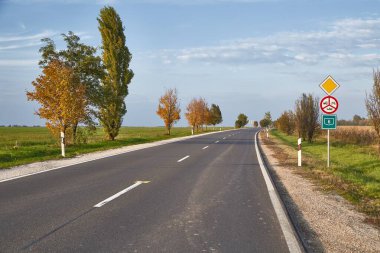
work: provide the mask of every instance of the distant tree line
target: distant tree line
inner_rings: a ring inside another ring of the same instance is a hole
[[[321,132],[319,108],[318,103],[319,99],[310,94],[302,94],[299,99],[296,100],[294,111],[290,110],[283,112],[278,119],[274,122],[274,126],[279,130],[289,135],[296,133],[305,140],[311,141]],[[338,120],[338,126],[364,126],[373,125],[378,137],[379,149],[380,154],[380,73],[378,69],[373,72],[373,85],[372,90],[366,97],[365,102],[368,114],[368,119],[365,118],[358,115],[353,116],[352,120]]]
[[[295,113],[291,110],[285,111],[281,114],[279,118],[274,122],[277,129],[288,135],[296,133],[305,140],[312,141],[316,134],[320,133],[319,112],[318,103],[318,99],[313,97],[311,94],[308,95],[304,94],[295,102]],[[343,126],[366,126],[370,124],[369,120],[358,115],[354,115],[352,120],[338,120],[338,125]]]
[[[371,124],[370,120],[365,118],[358,115],[354,115],[352,119],[353,120],[338,120],[338,125],[343,126],[370,126]]]

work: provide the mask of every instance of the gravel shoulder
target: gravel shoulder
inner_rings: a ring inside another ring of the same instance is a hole
[[[287,155],[280,157],[286,147],[267,139],[260,134],[260,143],[265,156],[268,167],[282,199],[305,247],[308,252],[380,252],[380,230],[372,225],[365,223],[365,215],[358,212],[355,209],[350,203],[338,195],[330,192],[322,192],[319,188],[317,184],[302,176],[297,167],[287,165],[290,164],[296,164],[296,152],[293,157]],[[284,163],[284,158],[288,161]]]

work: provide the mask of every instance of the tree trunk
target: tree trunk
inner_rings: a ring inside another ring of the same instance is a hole
[[[76,144],[77,138],[77,132],[78,124],[77,122],[73,124],[72,129],[72,138],[73,144]]]
[[[114,137],[111,133],[110,135],[109,133],[108,138],[110,141],[114,141],[115,139],[115,135]]]
[[[66,127],[62,127],[60,131],[61,132],[64,134],[63,143],[65,146],[67,144],[66,135],[66,130],[67,128]]]

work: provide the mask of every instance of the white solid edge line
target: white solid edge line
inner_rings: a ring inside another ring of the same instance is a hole
[[[45,170],[34,172],[29,173],[0,180],[0,184],[1,183],[14,180],[21,178],[27,177],[43,173],[56,170],[67,167],[98,160],[111,157],[120,155],[131,152],[154,147],[181,141],[206,135],[216,134],[221,132],[211,132],[210,133],[206,133],[197,135],[193,135],[182,137],[181,137],[170,139],[155,142],[147,143],[145,144],[150,146],[138,147],[133,148],[132,145],[130,150],[128,150],[122,151],[114,154],[93,158],[86,160],[69,164],[68,164]],[[233,130],[223,130],[222,132],[233,131],[235,131],[235,129],[231,129]],[[136,144],[139,145],[143,145],[141,144]],[[110,150],[106,150],[104,151],[108,151]]]
[[[208,148],[210,146],[206,146],[202,148],[204,150]]]
[[[190,157],[189,155],[188,155],[184,157],[177,161],[177,162],[181,162]]]
[[[283,233],[288,247],[291,253],[302,253],[302,251],[291,226],[288,218],[279,199],[273,184],[270,178],[267,170],[264,164],[258,147],[257,140],[259,131],[255,135],[255,148],[258,160],[268,191],[270,198],[281,227]]]
[[[137,181],[132,185],[121,191],[102,201],[95,205],[94,207],[97,208],[101,207],[111,201],[119,197],[127,192],[144,183],[143,181]]]

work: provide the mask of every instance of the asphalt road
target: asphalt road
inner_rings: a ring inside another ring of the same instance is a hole
[[[273,207],[258,163],[254,145],[255,129],[217,133],[93,161],[10,181],[0,183],[0,252],[277,252],[289,252],[289,250]]]

